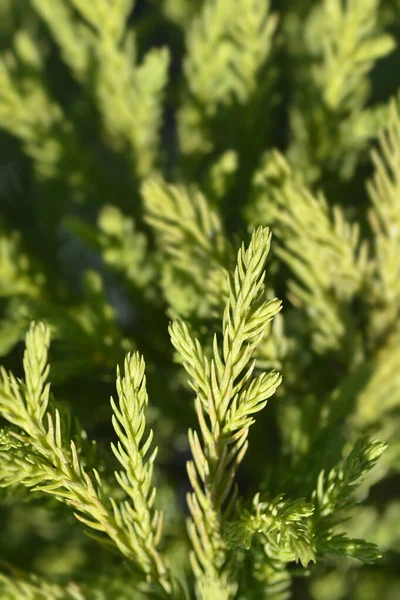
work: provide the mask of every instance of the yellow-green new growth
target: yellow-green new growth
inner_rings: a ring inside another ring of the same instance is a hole
[[[244,510],[239,519],[230,523],[227,528],[228,544],[232,547],[243,547],[249,549],[255,536],[261,542],[267,555],[276,560],[287,562],[296,561],[307,567],[310,561],[316,562],[316,554],[315,543],[309,517],[314,513],[313,505],[302,500],[287,501],[282,494],[266,502],[261,500],[259,492],[253,499],[251,511]]]
[[[385,107],[375,105],[366,107],[372,87],[370,74],[378,61],[392,52],[396,46],[395,37],[383,30],[381,17],[382,3],[378,0],[323,0],[310,4],[307,16],[296,10],[298,3],[293,3],[293,8],[286,21],[287,44],[293,54],[296,85],[297,89],[290,110],[292,134],[288,154],[292,163],[300,170],[305,180],[309,182],[318,180],[325,172],[334,173],[343,179],[349,179],[354,172],[356,166],[371,139],[375,138],[386,115]]]
[[[65,587],[54,584],[50,584],[35,577],[25,579],[21,577],[9,576],[0,573],[0,591],[2,600],[34,600],[84,600],[84,597],[79,588],[79,586],[73,583]]]
[[[222,323],[223,335],[222,350],[218,346],[218,340],[214,338],[212,358],[206,356],[198,340],[193,339],[186,324],[179,321],[174,322],[170,328],[172,342],[180,355],[196,395],[195,406],[202,438],[193,430],[189,430],[189,441],[194,461],[188,462],[188,473],[194,492],[187,497],[192,519],[188,528],[193,547],[192,564],[197,580],[200,597],[206,599],[218,593],[220,598],[233,598],[237,586],[227,560],[227,549],[222,530],[224,522],[232,511],[237,495],[237,488],[232,492],[236,471],[247,449],[249,428],[254,421],[253,415],[263,408],[280,383],[281,377],[276,371],[252,377],[255,363],[253,356],[257,346],[265,335],[267,325],[282,307],[279,299],[266,300],[264,283],[265,273],[265,264],[270,245],[270,234],[267,228],[259,228],[253,235],[247,251],[243,245],[238,254],[237,265],[233,278],[229,283],[229,298],[226,304]]]
[[[113,449],[124,470],[116,474],[117,480],[127,497],[124,501],[110,499],[111,505],[104,495],[105,487],[96,469],[88,471],[74,441],[65,444],[63,437],[65,426],[57,409],[49,410],[50,385],[47,381],[49,367],[47,359],[50,340],[50,330],[42,323],[32,324],[26,338],[26,348],[24,356],[25,381],[20,381],[2,368],[0,384],[0,415],[21,432],[11,430],[2,437],[0,451],[0,487],[19,484],[50,494],[74,508],[76,517],[91,528],[107,535],[124,556],[133,561],[140,569],[148,582],[159,586],[168,594],[172,589],[165,563],[157,549],[161,533],[161,515],[152,509],[155,493],[152,483],[152,467],[156,452],[146,459],[152,438],[151,433],[142,445],[142,439],[146,425],[144,411],[147,405],[143,359],[137,354],[126,356],[124,377],[118,374],[117,386],[119,406],[112,399],[112,406],[114,411],[113,422],[119,441]]]
[[[288,266],[296,278],[289,281],[289,298],[295,306],[302,307],[307,313],[312,325],[315,348],[320,352],[339,347],[346,333],[346,309],[352,299],[363,283],[367,267],[367,246],[360,241],[359,225],[347,222],[340,206],[335,206],[331,209],[322,194],[314,195],[309,188],[300,182],[282,155],[275,151],[265,155],[264,163],[254,178],[255,197],[249,211],[249,218],[252,224],[264,223],[271,226],[282,243],[275,252]]]
[[[152,444],[153,434],[152,430],[143,441],[146,424],[145,411],[148,404],[146,385],[144,360],[138,353],[126,356],[123,376],[118,369],[117,386],[119,405],[111,398],[113,413],[112,422],[119,439],[117,445],[112,444],[112,451],[125,470],[116,473],[116,479],[131,501],[122,502],[119,506],[113,501],[114,512],[119,525],[124,527],[136,541],[135,548],[136,560],[151,582],[161,581],[165,590],[170,591],[167,568],[163,559],[157,550],[162,531],[162,513],[153,509],[156,491],[152,483],[153,465],[157,452],[157,448],[146,458]]]
[[[375,326],[381,332],[386,330],[395,324],[398,314],[398,306],[400,298],[400,117],[396,103],[392,102],[387,126],[382,131],[379,138],[379,149],[372,152],[372,159],[375,169],[374,178],[368,183],[368,191],[374,206],[370,212],[370,219],[375,237],[375,259],[374,270],[375,278],[373,290],[373,294],[378,310]]]
[[[187,57],[184,65],[191,93],[205,108],[207,112],[212,114],[219,105],[228,105],[236,102],[245,103],[255,90],[258,72],[271,51],[272,40],[277,24],[277,15],[271,15],[269,0],[262,2],[255,0],[238,0],[233,11],[229,0],[206,0],[199,16],[194,19],[187,36]]]
[[[332,110],[344,109],[352,110],[361,108],[368,90],[366,76],[373,67],[375,62],[395,49],[395,40],[391,35],[381,32],[379,22],[379,0],[323,0],[317,6],[309,20],[307,34],[307,40],[314,53],[320,56],[320,64],[313,69],[315,81],[321,89],[325,103]]]
[[[213,146],[213,141],[207,130],[207,122],[216,116],[220,109],[224,110],[236,105],[246,106],[258,91],[259,79],[265,79],[265,73],[259,76],[266,64],[272,49],[274,35],[278,20],[276,14],[271,14],[269,0],[262,2],[258,0],[236,0],[234,11],[230,0],[206,0],[187,30],[187,51],[184,63],[184,68],[189,93],[179,113],[178,122],[181,146],[184,153],[208,152]]]
[[[66,118],[60,105],[52,99],[47,90],[44,82],[42,58],[36,46],[34,38],[24,31],[20,31],[14,38],[15,51],[4,53],[0,56],[0,127],[21,140],[26,152],[34,162],[39,179],[47,179],[59,175],[63,167],[63,178],[67,177],[71,184],[81,183],[81,173],[77,162],[72,159],[79,154],[77,141],[72,125]],[[23,72],[18,79],[18,68]]]
[[[145,55],[142,63],[138,64],[136,44],[133,32],[127,30],[127,21],[134,5],[133,0],[95,0],[89,3],[84,0],[31,0],[35,9],[48,26],[60,46],[63,57],[77,78],[95,98],[107,129],[107,141],[111,140],[118,150],[127,150],[131,157],[137,176],[145,176],[152,169],[158,150],[158,142],[162,113],[162,99],[168,76],[169,54],[166,48],[154,48]]]
[[[231,249],[225,235],[221,218],[216,209],[211,207],[202,193],[198,189],[168,184],[161,179],[151,178],[142,185],[142,193],[145,205],[146,220],[153,228],[162,263],[162,286],[166,297],[175,315],[187,318],[192,312],[204,317],[214,313],[224,305],[227,293],[227,267],[230,263]]]
[[[37,297],[41,295],[46,282],[46,277],[40,270],[35,262],[28,254],[22,243],[20,232],[7,230],[7,229],[0,220],[0,297],[27,296]]]

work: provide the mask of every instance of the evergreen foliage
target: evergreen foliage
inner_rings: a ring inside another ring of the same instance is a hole
[[[144,600],[148,598],[189,600],[391,600],[400,596],[397,564],[400,551],[399,473],[400,469],[400,208],[399,1],[389,0],[137,0],[0,0],[0,357],[0,598],[7,600]]]

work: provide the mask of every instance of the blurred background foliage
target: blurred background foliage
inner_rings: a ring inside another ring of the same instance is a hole
[[[159,502],[167,513],[166,533],[184,529],[185,463],[188,456],[186,433],[194,414],[190,392],[168,341],[168,319],[183,316],[203,341],[216,329],[226,294],[225,273],[232,268],[237,248],[257,225],[270,225],[274,236],[267,284],[284,302],[283,316],[278,316],[257,357],[257,368],[279,368],[285,377],[281,392],[255,424],[246,465],[239,474],[243,491],[251,492],[260,477],[268,489],[302,494],[320,468],[329,470],[360,432],[388,441],[390,447],[358,495],[364,502],[349,525],[353,536],[378,543],[384,556],[376,565],[364,567],[333,560],[294,580],[292,597],[304,600],[397,599],[400,595],[398,567],[400,548],[400,329],[400,129],[398,113],[400,78],[400,2],[396,0],[235,0],[95,0],[0,0],[0,352],[2,364],[20,374],[24,334],[31,319],[46,319],[53,331],[51,380],[55,397],[81,421],[89,439],[96,439],[103,462],[113,461],[104,450],[112,439],[109,398],[114,389],[115,368],[128,350],[138,348],[146,357],[151,416],[160,449]],[[94,545],[63,506],[39,503],[34,493],[1,494],[0,561],[4,573],[32,572],[63,585],[83,576],[100,591],[84,597],[123,599],[134,578],[114,556]],[[186,544],[170,544],[169,555],[182,570],[187,569]],[[111,575],[104,583],[97,576],[103,570]],[[76,586],[73,598],[86,591]],[[55,587],[48,597],[60,597]]]

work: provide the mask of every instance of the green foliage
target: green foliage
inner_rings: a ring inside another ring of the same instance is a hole
[[[263,292],[264,266],[269,247],[269,230],[259,228],[254,234],[246,252],[243,246],[239,252],[236,270],[230,285],[229,298],[225,308],[222,326],[223,336],[222,352],[218,347],[216,338],[214,338],[212,359],[208,360],[198,340],[192,338],[186,324],[175,321],[170,328],[172,342],[182,358],[184,366],[191,378],[191,384],[196,393],[195,405],[201,433],[202,443],[195,431],[189,430],[189,442],[194,461],[188,464],[188,473],[194,492],[187,498],[193,521],[189,525],[189,533],[194,549],[192,557],[193,569],[197,577],[200,597],[205,599],[211,595],[222,594],[226,598],[231,598],[235,592],[235,585],[229,582],[230,577],[226,562],[226,550],[220,525],[230,516],[238,492],[231,494],[236,471],[246,451],[248,431],[254,421],[253,414],[263,409],[280,382],[280,376],[274,372],[252,379],[254,365],[250,362],[255,349],[265,333],[266,325],[280,309],[280,302],[276,300],[265,301]]]
[[[351,176],[362,152],[371,138],[375,137],[385,118],[383,108],[378,106],[372,110],[366,107],[370,94],[370,81],[368,76],[376,62],[393,51],[396,43],[391,35],[383,32],[379,19],[379,0],[325,0],[315,4],[308,14],[305,23],[300,24],[301,15],[293,11],[287,22],[287,33],[290,46],[300,70],[295,75],[297,86],[296,100],[291,111],[293,139],[290,150],[290,155],[307,180],[319,179],[324,172],[338,169],[342,177],[347,178]],[[301,43],[298,33],[301,29]]]
[[[248,549],[253,542],[254,535],[257,539],[257,543],[263,544],[266,555],[281,562],[300,561],[305,568],[311,560],[315,562],[315,548],[311,529],[307,524],[306,518],[311,516],[314,510],[313,506],[303,501],[283,502],[283,496],[279,496],[270,502],[260,502],[258,494],[253,500],[253,508],[254,514],[245,511],[238,522],[231,523],[228,529],[228,543],[234,547],[243,546]]]
[[[133,0],[126,0],[110,3],[106,0],[97,0],[90,6],[82,0],[58,0],[54,2],[47,0],[32,0],[32,4],[39,14],[44,19],[61,48],[65,60],[75,76],[87,86],[90,93],[94,94],[106,128],[116,145],[125,148],[131,156],[132,161],[139,176],[146,174],[152,166],[158,141],[158,133],[161,116],[161,109],[160,105],[165,84],[168,65],[168,53],[165,49],[149,51],[140,65],[137,61],[137,54],[134,37],[125,33],[126,20],[132,8]]]
[[[86,525],[108,536],[122,553],[137,564],[150,581],[155,581],[169,590],[166,569],[156,549],[161,533],[161,518],[158,512],[151,513],[155,490],[151,487],[152,469],[155,453],[145,460],[152,438],[151,433],[145,443],[141,444],[145,424],[144,409],[147,403],[144,375],[144,364],[139,355],[127,356],[124,367],[124,377],[118,374],[117,383],[119,406],[112,400],[113,424],[119,439],[118,445],[111,447],[125,471],[115,473],[117,481],[133,504],[128,499],[118,502],[110,497],[111,506],[107,507],[99,471],[94,470],[89,474],[77,451],[76,444],[72,439],[68,445],[64,438],[59,410],[48,410],[50,387],[47,381],[49,370],[47,359],[50,331],[41,323],[31,326],[26,338],[26,350],[24,356],[25,382],[19,382],[13,375],[2,372],[0,403],[2,416],[19,429],[21,433],[12,432],[4,436],[2,451],[1,485],[6,486],[20,484],[52,495],[74,508],[76,517]]]
[[[152,226],[158,243],[162,273],[162,283],[165,296],[174,313],[186,317],[194,313],[204,317],[213,312],[215,306],[222,306],[226,292],[226,266],[229,265],[230,248],[223,231],[223,225],[217,211],[208,206],[206,199],[201,192],[169,185],[162,181],[150,180],[145,183],[142,189],[145,206],[146,221]]]
[[[80,171],[77,160],[78,146],[72,127],[64,115],[61,107],[50,97],[43,80],[43,62],[33,39],[25,32],[21,32],[15,36],[15,54],[9,53],[0,60],[0,125],[21,140],[25,147],[27,153],[33,160],[40,178],[68,177],[75,186],[81,182]],[[22,76],[17,76],[18,70],[22,70]]]
[[[283,243],[277,251],[279,258],[286,264],[296,277],[297,281],[289,280],[289,292],[292,303],[305,309],[314,321],[314,343],[317,350],[322,351],[336,347],[341,344],[346,332],[353,333],[348,329],[351,315],[346,315],[346,309],[357,291],[361,288],[367,267],[366,249],[359,244],[359,227],[346,222],[341,206],[330,207],[323,195],[314,196],[301,182],[296,182],[289,167],[280,154],[275,154],[264,156],[264,164],[256,174],[254,183],[255,191],[253,203],[250,207],[250,221],[257,223],[264,222],[270,224]]]
[[[274,36],[277,25],[277,14],[271,14],[269,1],[261,2],[254,0],[239,0],[234,12],[229,0],[205,0],[198,15],[194,16],[188,28],[186,39],[187,50],[184,65],[188,89],[187,98],[183,105],[179,114],[179,130],[182,149],[185,154],[192,155],[207,153],[215,148],[226,147],[227,141],[236,149],[238,137],[248,134],[255,137],[260,124],[256,118],[262,114],[262,105],[267,99],[270,76],[266,67],[272,50]],[[230,120],[234,106],[245,115],[237,124]],[[213,144],[213,137],[209,135],[209,130],[214,127],[217,135]],[[227,131],[227,127],[232,128],[232,132]]]
[[[369,182],[368,189],[373,206],[370,215],[370,219],[374,234],[376,260],[374,272],[376,279],[373,286],[373,297],[378,313],[376,317],[380,328],[390,327],[396,321],[397,313],[397,299],[399,295],[399,273],[400,265],[399,261],[400,199],[400,182],[399,177],[400,155],[400,118],[395,104],[392,103],[387,127],[381,134],[379,151],[374,151],[372,157],[375,168],[374,178]]]
[[[161,599],[188,600],[355,600],[398,598],[400,435],[400,213],[399,4],[397,0],[236,0],[0,0],[0,357],[0,598],[10,599],[129,600]]]

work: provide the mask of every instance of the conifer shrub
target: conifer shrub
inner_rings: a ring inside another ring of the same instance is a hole
[[[400,101],[399,0],[121,0],[0,0],[0,522],[0,598],[6,600],[376,600],[400,598],[399,554],[400,550]]]

